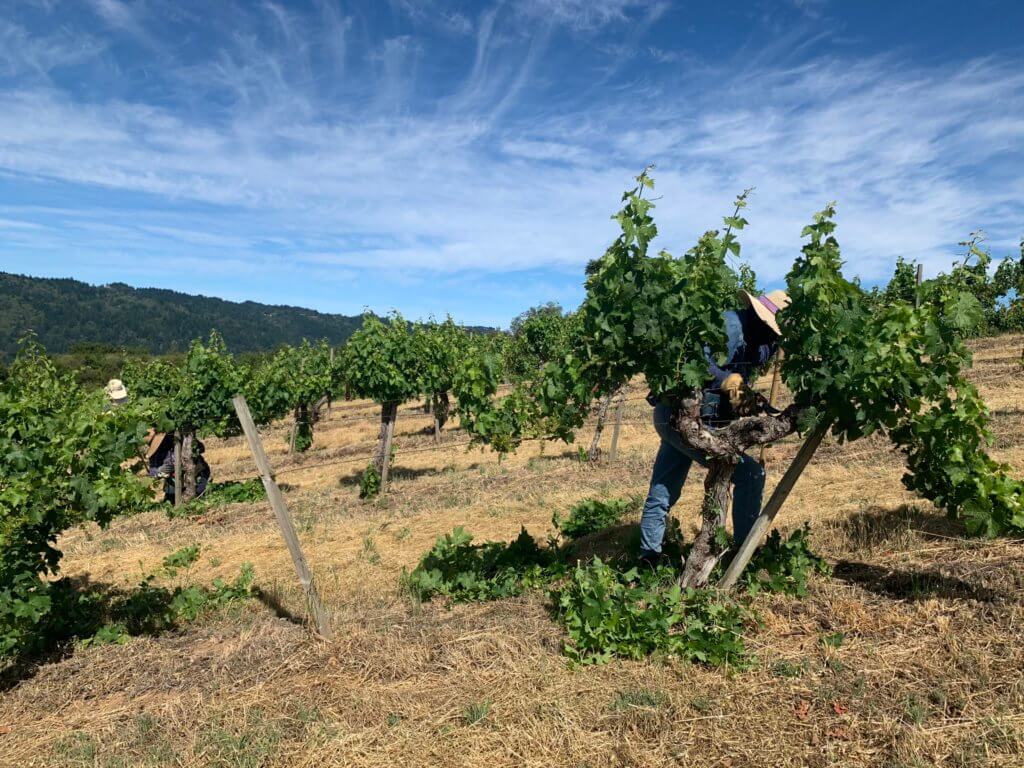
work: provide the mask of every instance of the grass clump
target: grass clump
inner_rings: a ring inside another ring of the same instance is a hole
[[[53,751],[56,756],[62,758],[67,766],[91,766],[96,765],[99,747],[93,736],[81,731],[75,731],[57,740],[53,747]]]
[[[571,540],[603,530],[619,523],[624,514],[636,505],[629,499],[594,499],[582,500],[570,509],[568,516],[564,518],[556,511],[552,518],[553,527],[565,538]]]
[[[360,558],[372,565],[379,565],[381,561],[381,557],[378,550],[375,540],[371,532],[368,532],[363,535],[362,548],[360,552]]]
[[[491,701],[483,701],[468,704],[463,713],[463,718],[466,724],[471,726],[481,722],[486,718],[490,711],[491,705]]]
[[[570,636],[563,649],[573,663],[583,665],[606,663],[616,657],[637,659],[659,652],[716,666],[742,666],[746,658],[742,632],[752,615],[746,607],[711,590],[681,590],[674,569],[662,567],[654,571],[631,569],[622,573],[596,558],[590,564],[578,566],[564,585],[552,592],[557,614]]]
[[[637,689],[618,692],[611,703],[611,710],[616,712],[637,709],[656,709],[665,706],[668,702],[668,698],[663,691],[647,689]]]
[[[402,583],[419,600],[428,600],[435,595],[445,595],[458,602],[487,600],[516,595],[549,582],[565,571],[562,555],[555,549],[540,546],[524,528],[511,543],[499,542],[472,543],[472,536],[461,527],[457,527],[450,533],[438,538],[430,552],[426,554],[411,573],[403,571]]]
[[[201,732],[198,739],[204,759],[204,764],[226,768],[255,768],[271,764],[284,734],[279,722],[269,719],[258,707],[247,711],[244,724],[212,723]]]

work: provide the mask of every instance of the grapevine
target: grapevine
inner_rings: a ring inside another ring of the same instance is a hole
[[[304,452],[312,444],[314,423],[319,419],[319,403],[324,396],[337,392],[340,387],[338,367],[333,362],[329,345],[324,340],[315,345],[305,340],[298,347],[284,346],[267,361],[243,379],[251,384],[246,398],[264,419],[292,411],[293,425],[290,444],[293,451]]]
[[[344,352],[344,363],[353,394],[373,400],[381,405],[381,427],[377,451],[372,465],[373,471],[381,481],[377,486],[367,478],[366,487],[379,488],[385,481],[390,457],[389,434],[393,432],[398,405],[420,394],[421,383],[417,373],[418,365],[409,325],[400,314],[394,313],[386,323],[371,314],[364,315],[362,327],[347,341]]]
[[[964,517],[970,531],[990,535],[1024,528],[1021,484],[983,451],[990,440],[986,407],[962,373],[971,363],[963,338],[979,323],[981,304],[962,279],[934,280],[928,302],[916,306],[904,301],[880,302],[843,275],[832,205],[816,215],[803,233],[808,239],[786,280],[793,303],[780,313],[785,354],[782,374],[796,401],[782,413],[743,418],[712,431],[700,419],[709,354],[722,363],[725,342],[721,313],[734,305],[738,287],[750,284],[750,275],[731,269],[726,258],[739,255],[745,196],[738,198],[735,214],[724,219],[725,232],[707,231],[683,257],[647,253],[657,231],[652,215],[654,204],[643,195],[654,183],[645,170],[615,216],[622,233],[599,259],[587,266],[586,297],[577,314],[580,330],[563,361],[548,363],[538,377],[496,401],[498,366],[486,353],[471,359],[458,384],[463,420],[473,437],[502,451],[514,450],[527,434],[567,438],[582,422],[592,398],[616,389],[641,374],[654,397],[674,406],[673,425],[688,445],[709,457],[702,527],[682,578],[687,585],[702,584],[725,549],[716,532],[723,522],[732,468],[746,448],[827,423],[843,442],[881,431],[903,450],[909,464],[905,484],[954,515]]]
[[[30,341],[24,343],[7,379],[0,383],[0,536],[0,656],[27,650],[50,618],[54,583],[50,577],[58,573],[62,553],[55,547],[59,535],[69,527],[88,520],[104,525],[116,514],[141,507],[147,498],[147,488],[119,465],[135,457],[147,429],[143,415],[132,405],[109,411],[104,393],[83,391],[69,374],[60,374],[38,345]]]
[[[449,317],[442,323],[432,322],[415,324],[410,342],[415,363],[418,390],[430,398],[430,409],[434,416],[435,441],[440,439],[440,432],[447,422],[450,410],[450,392],[454,385],[454,379],[468,346],[469,340],[468,334]]]
[[[182,365],[178,367],[159,360],[148,363],[129,362],[125,368],[124,376],[130,392],[149,408],[153,426],[159,431],[176,431],[180,434],[183,475],[183,488],[176,490],[185,504],[196,496],[196,458],[198,454],[197,440],[204,435],[226,436],[239,433],[240,426],[230,399],[244,389],[245,371],[238,367],[219,334],[212,332],[206,345],[197,340],[192,343]],[[270,414],[260,414],[257,418],[261,421],[269,420]]]

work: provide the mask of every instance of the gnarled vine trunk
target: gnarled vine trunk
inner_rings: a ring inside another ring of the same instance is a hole
[[[294,421],[291,435],[290,448],[290,453],[306,451],[312,443],[313,424],[316,419],[316,404],[311,408],[307,403],[297,405],[294,412]]]
[[[719,526],[723,526],[729,506],[732,475],[744,452],[753,446],[776,441],[796,430],[800,409],[794,405],[781,412],[740,418],[719,429],[710,430],[700,418],[702,395],[699,391],[680,401],[672,417],[672,425],[687,445],[708,457],[708,471],[702,508],[702,526],[685,564],[680,582],[683,587],[700,587],[706,585],[712,570],[726,551],[716,533]]]
[[[324,395],[311,406],[310,411],[311,423],[315,424],[323,419],[323,412],[326,407],[327,418],[330,418],[332,405],[332,397],[330,393]]]
[[[716,458],[709,461],[701,510],[702,525],[686,561],[681,581],[682,586],[702,586],[707,583],[711,572],[725,551],[718,540],[716,534],[719,527],[724,527],[730,500],[730,483],[737,461],[730,457],[724,459]]]
[[[600,442],[611,402],[618,390],[609,393],[599,401],[597,412],[597,421],[593,437],[587,453],[587,458],[590,463],[596,463],[600,458],[601,453]]]
[[[173,486],[175,490],[174,503],[175,508],[181,506],[181,493],[183,472],[182,469],[182,438],[181,431],[176,429],[174,433],[174,455]]]
[[[386,482],[390,463],[391,446],[399,403],[395,401],[383,403],[381,407],[381,423],[378,444],[374,459],[374,465],[381,479],[382,489]]]
[[[182,505],[196,498],[197,474],[195,456],[195,430],[191,428],[186,428],[182,430],[181,446],[182,488],[175,487],[176,498],[180,496]]]
[[[431,399],[432,410],[434,418],[434,438],[435,442],[440,442],[440,434],[448,419],[450,411],[450,403],[448,391],[439,391],[434,393]]]

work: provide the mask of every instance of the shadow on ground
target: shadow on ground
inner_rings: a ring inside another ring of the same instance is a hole
[[[637,563],[640,546],[640,532],[638,522],[620,524],[583,536],[568,544],[566,550],[571,562],[586,563],[596,556],[604,562],[620,568],[629,568]],[[663,547],[669,562],[674,568],[681,570],[682,552],[682,536],[675,518],[669,517],[669,527],[666,531]]]
[[[932,570],[917,571],[893,569],[861,562],[841,560],[834,565],[833,578],[856,585],[882,596],[913,602],[935,598],[955,600],[974,600],[988,603],[1000,601],[1001,597],[995,590]]]
[[[122,644],[132,637],[144,635],[155,636],[178,629],[210,609],[247,598],[251,595],[252,569],[243,567],[241,576],[231,584],[218,579],[210,586],[193,585],[168,587],[154,584],[152,576],[144,578],[137,586],[126,588],[102,582],[91,582],[88,577],[63,578],[50,584],[47,594],[50,604],[49,610],[21,643],[21,649],[0,670],[0,692],[9,690],[34,675],[40,666],[66,658],[82,645]]]
[[[253,596],[279,618],[299,626],[306,626],[307,622],[302,617],[298,616],[285,607],[277,594],[264,590],[257,586],[253,590]]]
[[[852,551],[859,551],[868,548],[890,547],[909,544],[920,534],[927,536],[958,539],[967,537],[962,521],[949,518],[942,513],[924,510],[912,504],[893,507],[873,506],[832,523],[828,526],[840,534],[843,544]]]
[[[444,469],[431,467],[421,468],[392,467],[389,474],[389,481],[415,479],[421,477],[439,476],[444,474]],[[342,487],[351,486],[359,486],[366,468],[354,469],[346,474],[339,476],[338,485]]]

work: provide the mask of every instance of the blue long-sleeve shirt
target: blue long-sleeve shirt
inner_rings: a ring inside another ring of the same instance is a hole
[[[726,378],[733,373],[738,373],[746,383],[754,371],[766,365],[777,348],[776,344],[763,344],[753,347],[747,343],[740,314],[736,311],[729,310],[722,314],[727,338],[726,362],[720,366],[708,348],[705,351],[709,366],[709,379],[706,389],[719,389]]]
[[[705,347],[705,353],[708,360],[709,376],[704,388],[701,417],[708,424],[723,424],[730,419],[721,410],[721,388],[725,379],[732,374],[739,374],[746,384],[753,373],[767,365],[777,348],[777,343],[768,343],[756,344],[748,341],[749,333],[745,332],[742,316],[738,311],[727,311],[722,315],[727,338],[726,361],[720,365],[709,349]]]

